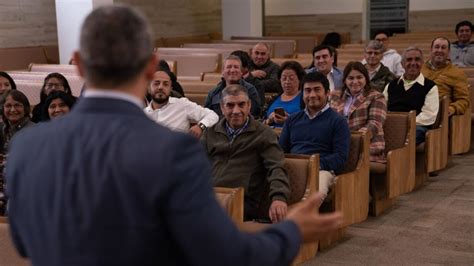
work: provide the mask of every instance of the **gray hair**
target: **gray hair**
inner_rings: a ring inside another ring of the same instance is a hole
[[[103,6],[96,9],[87,16],[82,26],[80,38],[80,48],[79,50],[83,65],[85,78],[94,85],[109,88],[122,85],[134,79],[144,68],[151,57],[153,52],[152,37],[152,30],[145,17],[138,10],[122,5],[115,5],[111,6]]]
[[[240,68],[242,71],[242,62],[240,58],[240,57],[230,54],[232,55],[230,55],[224,59],[224,63],[222,65],[222,70],[224,70],[225,64],[226,61],[230,60],[234,60],[239,62],[240,64]]]
[[[224,103],[224,99],[229,96],[237,96],[241,94],[245,95],[248,101],[250,99],[248,95],[247,89],[241,85],[237,84],[231,84],[233,85],[229,85],[224,88],[221,93],[221,103]]]
[[[407,48],[403,51],[402,56],[402,61],[403,63],[406,59],[406,56],[408,52],[413,51],[418,51],[421,55],[422,60],[423,58],[423,53],[421,49],[415,46],[411,46]]]
[[[366,53],[367,51],[367,49],[373,49],[379,51],[384,52],[384,47],[382,43],[378,41],[374,40],[372,40],[366,45],[365,50]]]

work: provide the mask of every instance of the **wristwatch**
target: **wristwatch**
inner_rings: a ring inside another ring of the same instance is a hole
[[[208,128],[202,123],[198,123],[197,125],[199,126],[202,131],[204,131]]]

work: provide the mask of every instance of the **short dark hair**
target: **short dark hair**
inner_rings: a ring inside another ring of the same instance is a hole
[[[136,78],[139,73],[143,70],[153,55],[152,31],[150,26],[144,16],[138,10],[120,4],[118,5],[102,6],[92,11],[86,18],[81,29],[79,50],[86,80],[97,86],[104,88],[111,88],[128,83]]]
[[[64,92],[60,91],[54,91],[48,95],[43,106],[42,114],[41,118],[43,119],[40,121],[45,121],[50,120],[49,111],[48,113],[49,106],[53,100],[57,99],[61,99],[71,110],[75,102],[75,98],[68,94]]]
[[[59,79],[63,84],[65,93],[66,93],[72,96],[72,91],[70,86],[67,80],[62,74],[55,72],[49,74],[45,77],[43,85],[40,91],[40,102],[44,102],[47,96],[45,92],[45,88],[47,83],[49,79],[54,78]]]
[[[240,58],[242,66],[242,68],[249,68],[249,67],[251,60],[251,59],[248,53],[244,51],[240,50],[235,50],[237,51],[233,51],[230,55],[234,55]]]
[[[21,91],[17,90],[10,90],[5,94],[3,104],[5,104],[6,100],[7,97],[11,95],[12,99],[23,104],[25,114],[24,117],[30,117],[30,112],[31,110],[30,103],[27,97]],[[8,121],[5,115],[3,114],[2,113],[2,117],[5,124],[7,124]],[[1,108],[3,109],[3,112],[5,112],[5,108]]]
[[[474,31],[474,27],[472,23],[470,21],[466,20],[465,20],[463,21],[462,21],[456,24],[455,31],[456,35],[458,32],[460,27],[465,26],[469,26],[471,31]]]
[[[322,50],[326,49],[328,50],[331,57],[335,56],[334,55],[335,48],[329,45],[318,45],[313,48],[312,55],[314,56],[315,53]]]
[[[450,50],[451,43],[449,39],[445,37],[441,36],[434,38],[431,43],[431,48],[433,48],[434,42],[439,39],[446,40],[448,43],[448,50]]]
[[[375,39],[376,36],[380,34],[383,34],[387,36],[388,38],[392,36],[391,35],[390,31],[389,31],[385,29],[383,29],[379,30],[375,31],[375,32],[372,39]]]
[[[305,83],[316,82],[320,82],[323,86],[324,87],[326,92],[330,91],[329,82],[326,76],[323,74],[319,72],[312,72],[307,74],[303,77],[303,78],[301,82],[303,88]]]
[[[335,48],[339,48],[342,43],[340,34],[336,32],[330,32],[326,34],[322,42],[320,43],[323,45],[329,45]]]
[[[347,88],[346,84],[345,83],[346,79],[351,71],[354,70],[359,71],[364,77],[366,81],[366,85],[363,89],[363,95],[367,95],[370,90],[372,89],[370,83],[370,78],[367,70],[363,64],[361,62],[357,61],[352,61],[348,63],[344,69],[343,74],[343,82],[342,93],[344,93]]]
[[[9,81],[11,88],[11,90],[16,90],[16,85],[13,79],[8,73],[1,71],[0,72],[0,76],[5,78]]]
[[[298,78],[299,81],[301,82],[306,73],[304,70],[304,69],[299,62],[292,60],[288,60],[290,61],[286,61],[281,64],[278,74],[278,79],[281,79],[282,72],[287,69],[293,70],[296,74]]]

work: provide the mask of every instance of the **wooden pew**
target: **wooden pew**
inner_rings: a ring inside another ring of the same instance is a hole
[[[446,96],[441,99],[439,109],[438,116],[436,121],[432,128],[427,131],[425,142],[420,144],[416,148],[416,177],[415,188],[421,187],[425,182],[427,180],[428,174],[443,169],[447,166],[449,150],[448,146],[449,130],[448,109],[450,101]]]
[[[222,60],[221,55],[216,53],[217,54],[179,54],[181,55],[173,54],[162,54],[159,56],[161,60],[162,59],[169,61],[176,61],[178,66],[177,71],[177,76],[185,76],[202,77],[202,74],[208,72],[220,72],[219,64]]]
[[[42,46],[38,46],[36,47],[29,47],[7,48],[0,48],[0,68],[2,71],[13,70],[23,70],[28,69],[28,65],[33,62],[35,63],[44,64],[48,63]]]
[[[275,45],[271,48],[271,57],[289,58],[293,58],[295,57],[296,47],[296,42],[293,40],[265,40],[262,39],[258,40],[244,40],[212,41],[215,43],[230,43],[245,44],[249,44],[254,45],[260,42],[263,42],[267,44],[271,44]]]
[[[217,83],[204,82],[198,81],[191,82],[183,81],[184,82],[180,82],[180,83],[183,88],[185,95],[189,93],[195,94],[198,93],[206,94],[207,95],[211,89],[215,88],[217,85]]]
[[[290,183],[290,196],[288,202],[289,209],[291,209],[293,205],[306,199],[310,195],[314,193],[318,190],[319,180],[319,155],[317,154],[309,156],[307,155],[301,155],[285,154],[285,168],[288,174]],[[318,242],[313,242],[302,245],[298,254],[292,264],[297,265],[314,257],[318,249]],[[242,223],[240,228],[242,231],[249,232],[254,232],[262,230],[268,227],[268,224],[263,224],[251,221]],[[263,204],[265,210],[268,209],[270,203],[268,201],[267,204]]]
[[[56,72],[63,74],[71,74],[78,75],[77,68],[75,65],[57,64],[42,64],[30,63],[28,67],[28,71],[33,72],[45,72],[49,73]]]
[[[204,43],[211,42],[211,38],[210,34],[202,34],[200,35],[186,36],[168,37],[162,38],[162,43],[167,47],[181,47],[183,44],[188,43],[197,43],[195,42]]]
[[[342,228],[331,234],[327,234],[319,243],[320,250],[327,248],[342,238],[345,232],[346,228],[350,225],[361,222],[367,219],[369,203],[369,158],[370,152],[369,148],[370,140],[370,134],[364,134],[357,132],[351,132],[351,140],[349,158],[344,168],[343,173],[338,175],[336,182],[328,196],[330,203],[331,210],[343,212],[343,223]]]
[[[312,62],[313,61],[312,58],[292,58],[294,59],[286,58],[272,58],[271,60],[275,63],[281,66],[284,62],[291,60],[299,62],[303,67],[304,68],[310,65]]]
[[[253,45],[249,44],[229,43],[187,43],[182,45],[183,48],[215,48],[220,49],[239,50],[245,51],[249,53],[249,56]],[[274,46],[272,43],[270,46],[272,49]]]
[[[369,210],[371,215],[375,216],[379,215],[392,206],[398,196],[409,192],[413,190],[415,185],[415,162],[414,158],[415,154],[416,130],[416,113],[412,111],[408,113],[394,112],[387,113],[386,122],[385,120],[384,128],[386,163],[370,162],[370,189],[372,197]]]
[[[236,51],[234,49],[224,48],[207,48],[185,47],[163,47],[161,48],[156,48],[155,52],[156,51],[160,58],[164,55],[182,55],[205,54],[219,54],[221,59],[223,59],[219,62],[218,66],[218,70],[222,68],[223,61],[234,51]]]
[[[449,154],[455,155],[469,152],[471,144],[471,134],[472,126],[471,113],[470,108],[462,115],[452,115],[449,120]]]
[[[242,187],[234,188],[214,187],[216,199],[220,205],[226,212],[232,220],[236,225],[240,225],[243,221],[244,215],[244,190]]]
[[[204,106],[208,95],[207,93],[185,93],[186,97],[187,98],[191,101],[196,103],[202,106]]]
[[[25,94],[29,101],[31,106],[37,105],[40,101],[40,92],[43,84],[42,80],[41,82],[28,81],[18,80],[20,81],[15,81],[17,88],[18,91],[20,91]]]
[[[296,43],[296,51],[294,52],[301,53],[311,53],[312,50],[317,43],[317,39],[315,37],[311,36],[264,36],[260,37],[246,36],[233,36],[232,35],[231,40],[294,40]]]

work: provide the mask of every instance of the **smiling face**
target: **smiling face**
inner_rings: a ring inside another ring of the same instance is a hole
[[[470,26],[466,25],[467,26],[463,26],[459,27],[457,34],[458,40],[460,43],[464,43],[465,44],[469,43],[472,35],[472,32]]]
[[[306,82],[303,86],[303,100],[306,106],[311,112],[315,113],[321,110],[326,106],[328,100],[329,92],[330,91],[326,91],[322,83],[320,82]]]
[[[314,63],[319,72],[324,73],[322,74],[327,75],[331,70],[334,62],[334,58],[333,57],[328,49],[323,49],[314,53]]]
[[[21,102],[14,100],[12,96],[10,95],[6,97],[3,107],[4,115],[7,120],[12,124],[15,124],[25,117],[25,110],[24,106]]]
[[[402,61],[401,63],[405,70],[404,77],[409,80],[414,80],[419,76],[423,64],[423,60],[422,53],[420,53],[420,51],[415,50],[411,50],[407,52],[406,52],[405,56]]]
[[[245,123],[250,112],[251,107],[251,103],[248,97],[244,93],[240,93],[235,96],[233,95],[229,95],[222,99],[221,105],[220,105],[222,113],[224,116],[227,122],[233,129],[237,129],[242,127]]]
[[[284,94],[291,96],[297,94],[299,89],[299,83],[300,81],[296,73],[293,69],[284,69],[281,74],[280,82],[283,89]]]
[[[48,107],[48,113],[50,118],[53,119],[64,115],[68,113],[69,113],[70,109],[64,102],[61,98],[57,98],[52,100]]]
[[[150,93],[153,101],[159,104],[166,103],[169,99],[171,91],[172,86],[171,85],[171,80],[169,76],[166,72],[162,71],[156,71],[153,76],[152,83],[151,81],[150,88]]]
[[[436,66],[440,66],[445,64],[449,56],[449,43],[446,39],[440,38],[436,39],[435,39],[431,48],[431,52],[430,57],[432,64]]]
[[[237,84],[242,77],[242,74],[241,65],[240,61],[232,59],[227,59],[224,63],[223,69],[223,73],[224,81],[225,79],[227,85],[232,84]]]
[[[0,76],[0,95],[4,95],[5,93],[11,89],[11,85],[8,79],[2,76]]]
[[[354,69],[349,72],[349,73],[344,82],[349,91],[353,96],[358,94],[363,90],[366,85],[367,80],[366,82],[365,76],[359,71]]]

